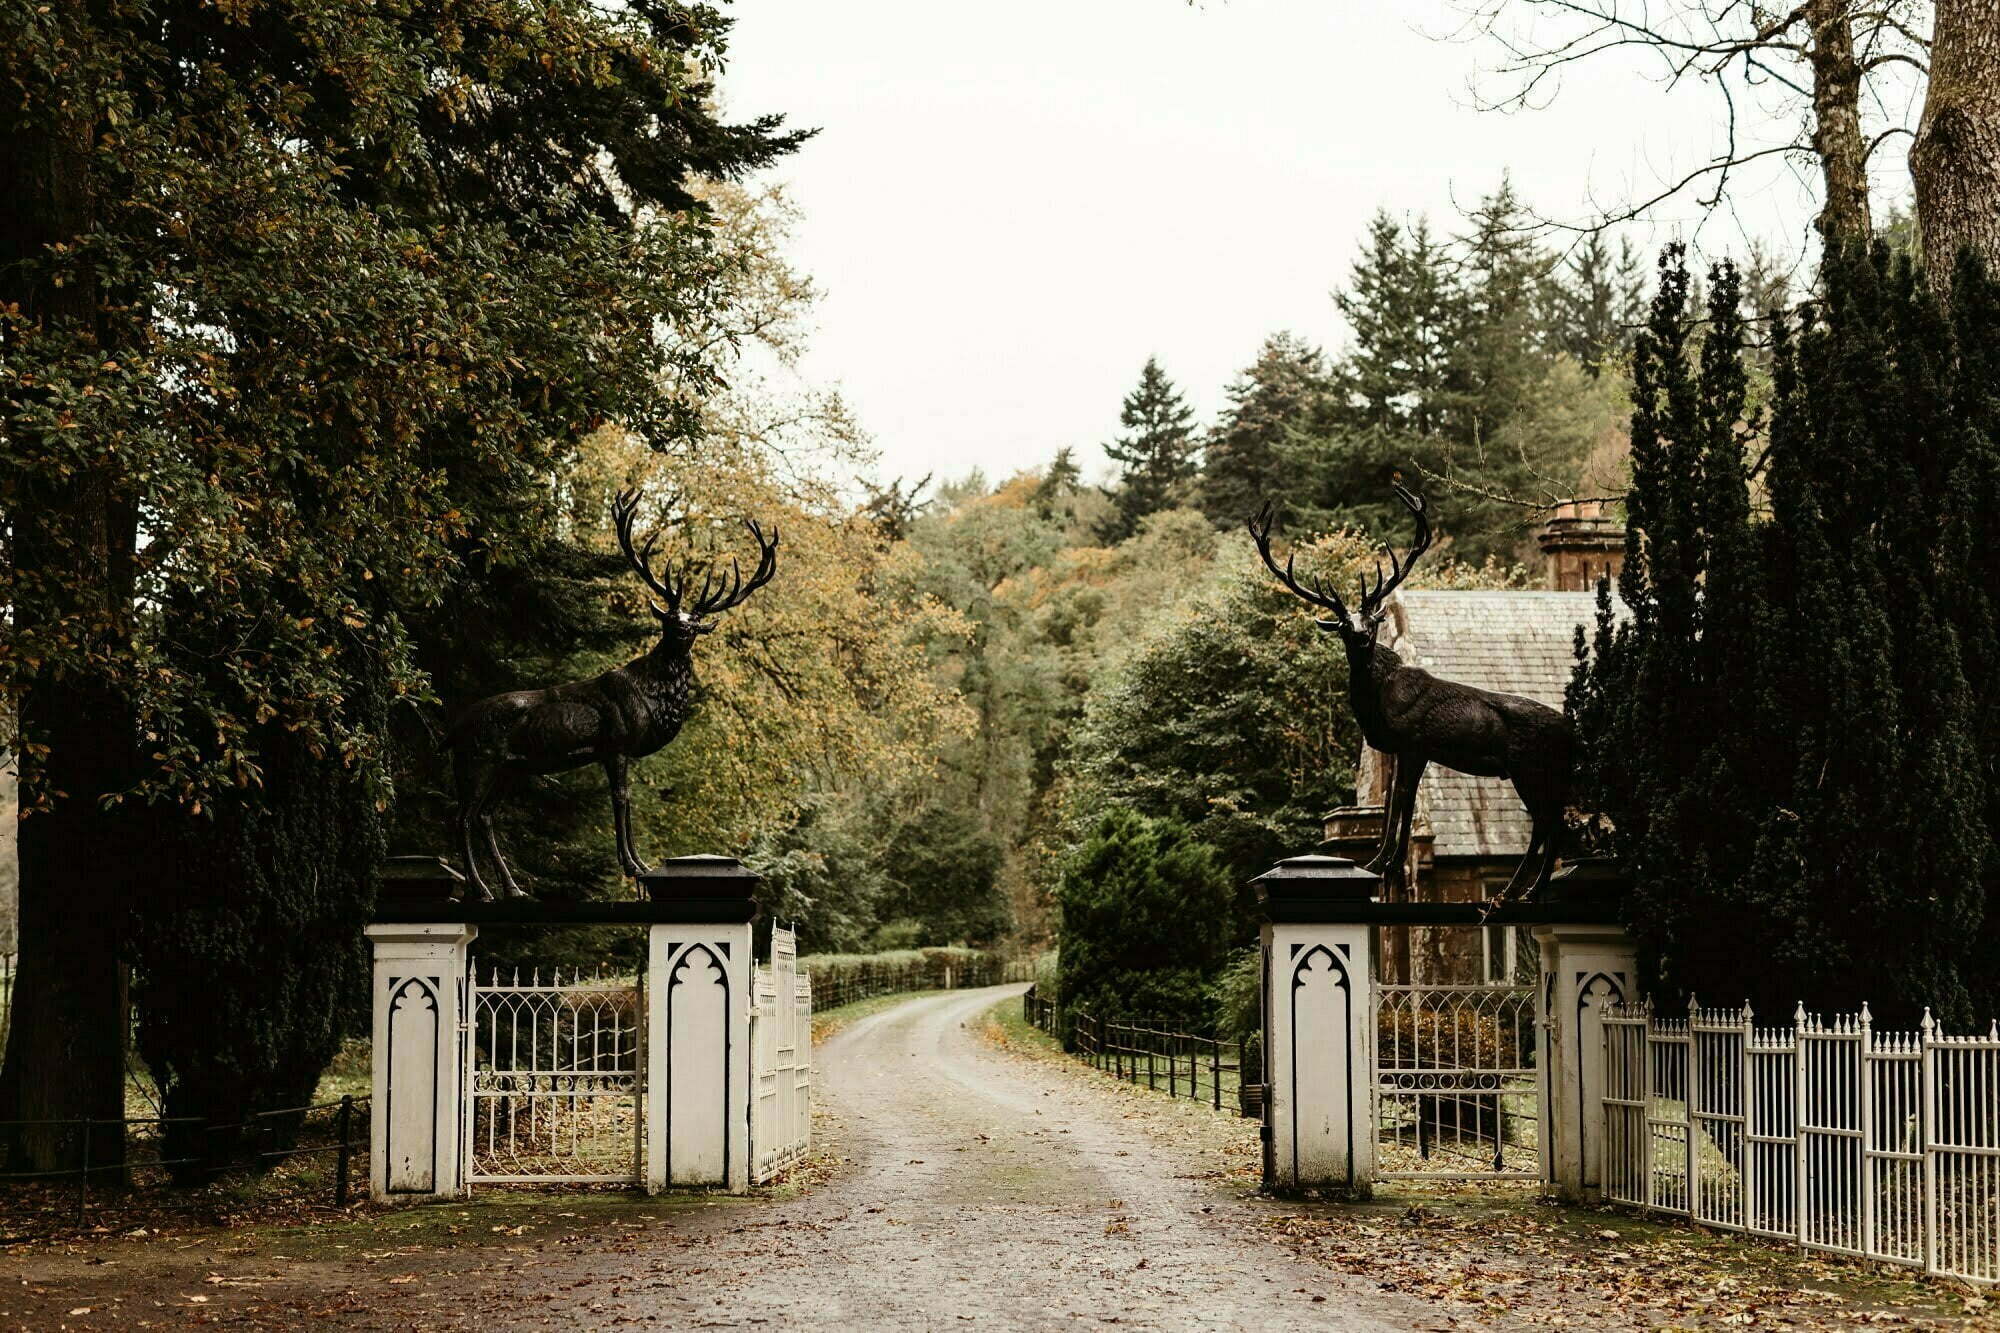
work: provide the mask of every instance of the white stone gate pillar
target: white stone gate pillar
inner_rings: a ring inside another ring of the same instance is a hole
[[[1626,881],[1610,862],[1593,858],[1574,862],[1551,880],[1548,889],[1550,911],[1574,909],[1578,920],[1536,927],[1542,963],[1536,1011],[1543,1044],[1537,1078],[1546,1119],[1541,1137],[1542,1177],[1568,1202],[1596,1202],[1601,1190],[1606,1120],[1603,1102],[1608,1077],[1603,1011],[1607,1006],[1637,999],[1636,955],[1628,933],[1615,919]]]
[[[752,1058],[749,1028],[753,978],[752,927],[756,909],[751,894],[760,878],[731,857],[695,856],[666,861],[640,879],[659,916],[650,928],[646,982],[645,1103],[645,1173],[649,1193],[673,1186],[709,1186],[744,1192],[750,1185]]]
[[[1264,916],[1262,930],[1265,1088],[1263,1140],[1266,1185],[1277,1190],[1324,1188],[1363,1198],[1372,1190],[1375,1167],[1375,1139],[1372,1107],[1376,969],[1375,926],[1367,922],[1365,905],[1375,901],[1380,880],[1345,858],[1313,855],[1288,858],[1253,881]]]
[[[384,871],[383,900],[421,901],[434,920],[372,924],[364,928],[373,952],[370,1192],[376,1202],[416,1202],[458,1198],[464,1194],[463,1110],[466,1026],[467,949],[478,927],[453,920],[449,894],[458,887],[459,877],[441,862],[428,858],[399,858]]]

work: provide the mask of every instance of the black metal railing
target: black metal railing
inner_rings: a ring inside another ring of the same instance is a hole
[[[193,1171],[214,1177],[249,1166],[264,1170],[295,1158],[333,1155],[332,1204],[344,1209],[354,1197],[357,1161],[367,1150],[370,1097],[347,1095],[333,1101],[252,1113],[239,1122],[219,1123],[196,1117],[140,1117],[0,1120],[0,1155],[9,1155],[23,1133],[72,1136],[76,1165],[50,1170],[0,1171],[0,1191],[10,1186],[48,1191],[74,1184],[74,1197],[66,1212],[79,1230],[89,1227],[93,1211],[115,1204],[131,1206],[143,1199],[157,1205],[177,1194],[191,1205],[198,1201],[196,1192],[171,1188]],[[113,1160],[92,1162],[92,1155],[114,1132],[120,1150]],[[39,1213],[53,1222],[60,1193],[45,1193]],[[226,1153],[217,1146],[225,1135],[239,1136]],[[0,1231],[13,1231],[19,1224],[0,1220]],[[168,1142],[180,1145],[180,1155],[168,1155]],[[0,1243],[31,1236],[0,1237]],[[140,1207],[148,1215],[156,1208]]]
[[[1023,996],[1023,1020],[1058,1039],[1074,1056],[1123,1081],[1180,1097],[1206,1102],[1219,1112],[1227,1103],[1232,1111],[1250,1114],[1241,1094],[1246,1072],[1241,1042],[1184,1030],[1156,1019],[1109,1019],[1078,1008],[1066,1008],[1032,987]]]

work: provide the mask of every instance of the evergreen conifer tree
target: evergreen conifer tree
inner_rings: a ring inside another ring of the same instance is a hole
[[[1311,420],[1329,389],[1323,353],[1291,333],[1281,332],[1265,340],[1256,360],[1228,389],[1229,407],[1209,435],[1204,448],[1199,497],[1201,508],[1220,529],[1236,528],[1268,498],[1284,490],[1279,446]]]
[[[1145,516],[1181,504],[1198,469],[1198,445],[1194,431],[1194,411],[1153,357],[1147,358],[1138,384],[1123,402],[1120,420],[1125,432],[1104,447],[1107,455],[1122,467],[1118,482],[1110,493],[1116,505],[1115,532],[1106,535],[1117,541],[1134,533]]]
[[[1070,511],[1069,502],[1081,484],[1081,470],[1074,458],[1074,450],[1067,446],[1059,449],[1037,484],[1031,501],[1037,516],[1048,523],[1067,517]]]
[[[1601,231],[1592,231],[1567,259],[1554,291],[1560,348],[1595,376],[1607,361],[1619,361],[1628,353],[1646,314],[1644,265],[1630,240],[1621,240],[1615,252]]]
[[[1978,476],[1991,449],[1991,413],[1961,377],[1991,366],[1990,329],[1947,326],[1911,266],[1891,264],[1886,253],[1835,255],[1824,268],[1825,303],[1799,330],[1777,317],[1766,518],[1753,512],[1745,445],[1761,426],[1748,412],[1739,277],[1725,265],[1710,277],[1705,327],[1689,307],[1690,278],[1672,251],[1646,329],[1636,345],[1629,540],[1620,588],[1631,622],[1615,625],[1608,602],[1570,698],[1584,744],[1581,804],[1608,817],[1611,841],[1635,879],[1629,917],[1659,999],[1687,993],[1783,1014],[1795,1003],[1848,1010],[1867,1000],[1882,1023],[1910,1023],[1924,1005],[1956,1024],[1988,1011],[1995,997],[1981,934],[1992,850],[1988,824],[1992,752],[1981,753],[1981,714],[1966,663],[1990,661],[1991,631],[1952,558],[1991,517],[1951,481]]]

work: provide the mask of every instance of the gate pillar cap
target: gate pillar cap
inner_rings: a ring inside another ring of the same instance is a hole
[[[450,902],[458,897],[465,884],[464,878],[445,858],[429,855],[399,855],[386,858],[381,867],[379,901],[397,904]]]
[[[1344,857],[1310,854],[1280,860],[1269,870],[1251,880],[1260,903],[1267,906],[1279,903],[1309,901],[1374,901],[1378,895],[1381,878]]]
[[[763,878],[746,867],[737,858],[710,854],[701,854],[668,859],[638,876],[639,885],[647,897],[654,900],[688,898],[748,900]]]
[[[1550,878],[1545,893],[1544,901],[1556,903],[1616,902],[1629,891],[1631,884],[1629,876],[1613,856],[1591,856],[1571,860]]]

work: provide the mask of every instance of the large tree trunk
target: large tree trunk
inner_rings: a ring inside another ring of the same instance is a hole
[[[1933,288],[1942,296],[1948,292],[1953,267],[1960,252],[1969,249],[1992,266],[2000,265],[2000,0],[1937,0],[1927,96],[1910,158],[1920,236]]]
[[[120,812],[105,812],[98,798],[129,786],[136,770],[131,709],[111,680],[87,665],[61,673],[44,669],[20,700],[22,735],[48,750],[23,762],[24,805],[46,796],[51,808],[23,819],[19,831],[19,963],[0,1087],[0,1119],[56,1121],[121,1118],[128,1022],[119,925],[132,882],[125,870]],[[128,660],[136,515],[121,493],[109,458],[68,475],[30,465],[15,487],[11,551],[16,579],[15,627],[25,637],[56,626],[78,651],[64,654],[71,662]],[[104,351],[100,288],[86,273],[56,283],[42,265],[50,247],[87,234],[93,215],[91,99],[80,94],[66,106],[17,106],[0,115],[0,183],[10,202],[0,219],[0,300],[16,303],[35,324],[80,336],[86,351]],[[74,1126],[28,1126],[8,1136],[13,1159],[30,1170],[73,1167],[87,1152],[92,1165],[116,1167],[123,1161],[123,1128],[113,1124],[84,1133]],[[33,459],[37,442],[23,431],[14,447]]]
[[[1814,124],[1812,145],[1821,163],[1824,201],[1816,223],[1825,249],[1867,240],[1872,233],[1866,164],[1868,148],[1863,138],[1860,115],[1861,69],[1855,53],[1849,0],[1810,0],[1806,13],[1811,35]]]

